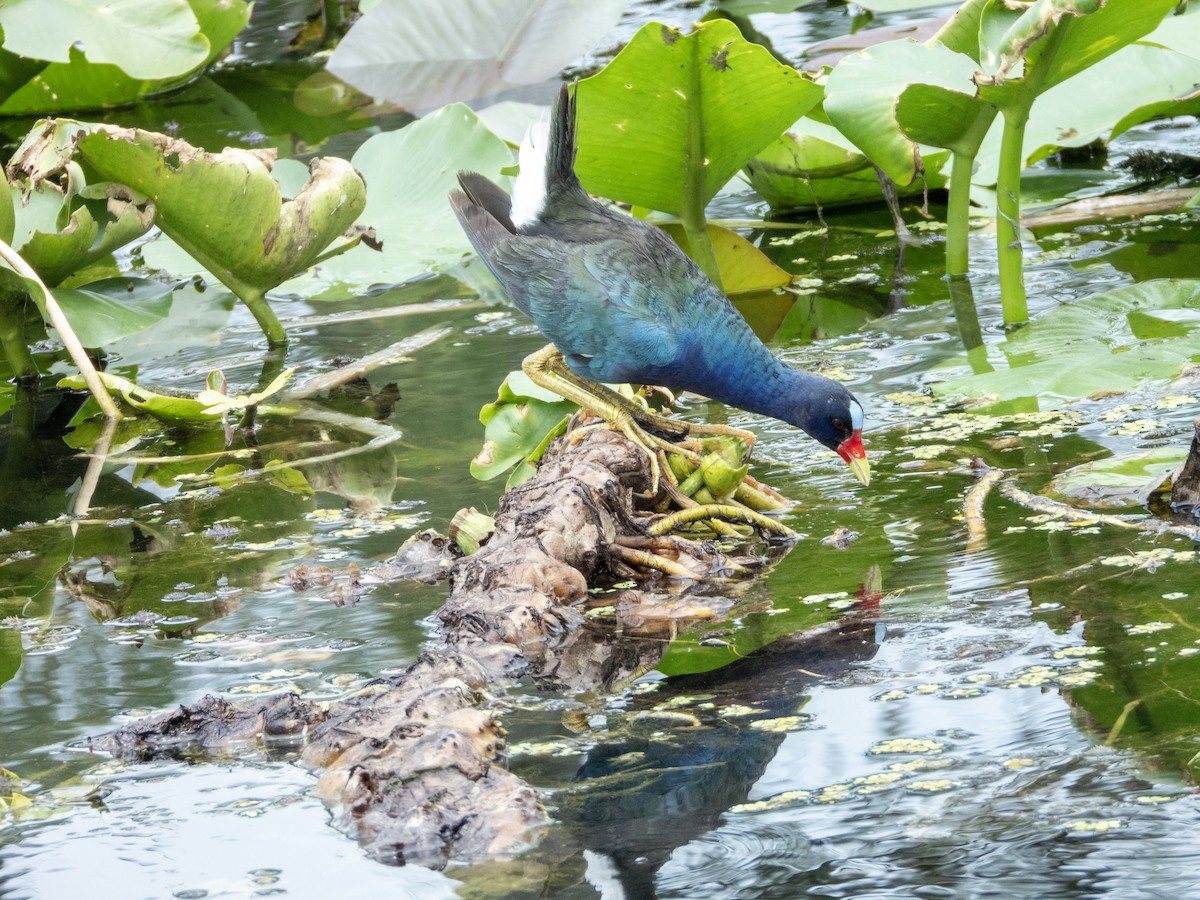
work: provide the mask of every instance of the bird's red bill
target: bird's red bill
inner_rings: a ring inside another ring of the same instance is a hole
[[[856,429],[853,434],[838,446],[837,452],[848,464],[856,478],[864,485],[868,485],[870,478],[870,469],[862,439],[861,429]]]

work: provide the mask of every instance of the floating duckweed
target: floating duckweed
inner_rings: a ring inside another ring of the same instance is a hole
[[[869,755],[928,753],[941,753],[945,748],[944,744],[935,740],[908,738],[899,738],[877,742],[867,751]]]
[[[898,392],[885,395],[884,399],[891,402],[903,405],[928,404],[934,404],[934,398],[930,395],[919,392]]]
[[[842,366],[834,366],[821,370],[820,374],[831,380],[847,382],[853,380],[855,376],[851,374]]]
[[[1101,648],[1090,645],[1078,645],[1060,649],[1054,653],[1054,658],[1059,659],[1087,657],[1092,657],[1098,655],[1102,652]]]
[[[509,755],[515,757],[543,757],[560,758],[577,756],[585,750],[579,745],[566,740],[553,740],[549,741],[530,741],[511,745],[508,750]]]
[[[1166,630],[1173,627],[1172,623],[1160,622],[1148,622],[1134,625],[1128,625],[1125,629],[1128,634],[1133,635],[1140,635],[1153,633]]]
[[[964,681],[971,683],[980,683],[991,682],[995,676],[990,673],[976,673],[965,678]]]
[[[892,771],[887,771],[865,776],[860,776],[853,779],[852,783],[856,785],[870,785],[875,786],[895,783],[902,780],[904,776],[900,772]]]
[[[227,689],[223,692],[234,695],[262,695],[276,693],[292,693],[301,694],[302,688],[294,682],[283,682],[281,683],[261,683],[237,685]]]
[[[742,717],[755,714],[758,712],[754,707],[737,704],[732,704],[721,708],[718,711],[721,716],[733,718]]]
[[[730,812],[735,813],[760,812],[769,811],[808,801],[812,795],[810,791],[802,790],[784,792],[758,801],[734,805],[730,808]]]
[[[1024,757],[1015,757],[1009,759],[1004,762],[1005,767],[1015,771],[1031,767],[1035,765],[1035,759]]]
[[[1121,404],[1101,414],[1097,419],[1102,422],[1115,422],[1127,418],[1132,414],[1147,407],[1143,404]]]
[[[1107,819],[1105,820],[1078,820],[1066,824],[1066,829],[1071,832],[1102,833],[1118,830],[1123,827],[1120,819]]]
[[[915,689],[918,694],[933,694],[947,687],[943,684],[937,683],[928,683],[919,685]]]
[[[938,780],[927,780],[913,781],[908,785],[908,789],[913,792],[929,794],[940,793],[950,790],[958,786],[958,783],[948,779],[942,779]]]
[[[846,785],[833,785],[823,789],[813,797],[813,802],[825,804],[839,803],[852,799],[853,796]]]
[[[1197,398],[1186,395],[1170,395],[1162,398],[1153,405],[1155,409],[1170,410],[1185,406],[1197,404]]]
[[[1059,684],[1065,687],[1080,687],[1089,685],[1095,682],[1098,676],[1096,673],[1088,672],[1072,672],[1063,674],[1057,679]]]
[[[907,691],[897,689],[895,690],[890,690],[871,698],[873,700],[886,702],[903,699],[907,696]]]
[[[1157,548],[1150,550],[1139,550],[1132,554],[1103,557],[1098,561],[1103,565],[1118,567],[1147,567],[1151,568],[1162,562],[1173,559],[1179,561],[1190,561],[1195,559],[1195,551],[1189,550],[1173,550],[1169,548]]]
[[[1153,419],[1138,419],[1127,422],[1116,428],[1110,429],[1110,433],[1116,435],[1137,435],[1150,433],[1163,427],[1162,423]]]
[[[1167,803],[1180,799],[1180,795],[1154,794],[1149,795],[1144,795],[1133,798],[1135,802],[1147,805],[1155,805]]]
[[[842,591],[837,592],[809,595],[802,598],[801,602],[805,604],[814,604],[847,597],[849,596],[848,592]]]
[[[907,452],[916,459],[933,459],[955,449],[954,445],[944,444],[929,444],[923,446],[912,448]]]
[[[773,733],[783,733],[798,730],[806,725],[811,721],[811,717],[806,715],[796,715],[775,718],[758,720],[750,723],[750,727],[763,731]]]
[[[832,348],[834,351],[843,352],[867,348],[871,345],[865,341],[858,341],[840,345]]]

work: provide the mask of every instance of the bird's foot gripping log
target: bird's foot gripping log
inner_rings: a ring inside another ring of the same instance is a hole
[[[599,417],[647,455],[651,476],[648,498],[652,503],[665,491],[668,505],[672,500],[679,510],[661,521],[655,534],[663,534],[675,527],[696,523],[724,537],[743,536],[731,523],[747,525],[765,535],[794,538],[795,532],[763,512],[787,507],[786,499],[750,478],[745,463],[756,437],[752,433],[728,426],[692,424],[654,414],[609,388],[585,379],[569,370],[561,353],[551,344],[525,358],[522,369],[534,383],[571,401]],[[723,453],[716,452],[692,434],[728,439]],[[569,440],[578,441],[590,425],[574,429]],[[731,444],[746,448],[744,453],[727,452]],[[716,482],[723,486],[712,490],[708,487]]]
[[[651,496],[658,494],[663,470],[659,463],[657,450],[679,455],[698,465],[701,460],[698,441],[686,439],[696,435],[721,435],[737,438],[751,450],[758,438],[750,431],[720,424],[689,423],[656,414],[604,385],[592,382],[576,374],[568,367],[562,354],[552,343],[527,357],[522,364],[523,371],[534,383],[573,402],[603,419],[648,453],[651,467]],[[667,478],[677,485],[669,467],[665,472]]]

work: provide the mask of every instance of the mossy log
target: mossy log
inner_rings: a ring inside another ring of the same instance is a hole
[[[702,576],[731,577],[760,566],[766,557],[731,559],[711,545],[674,537],[648,538],[633,506],[633,494],[649,487],[647,455],[621,435],[603,427],[571,432],[549,449],[536,477],[503,496],[492,536],[479,551],[450,565],[451,595],[438,614],[442,636],[402,674],[373,682],[353,698],[320,705],[286,695],[243,707],[214,697],[136,722],[92,741],[93,748],[132,761],[230,752],[260,742],[266,747],[301,747],[302,758],[319,772],[318,791],[335,810],[335,822],[380,861],[431,866],[512,855],[530,843],[547,816],[534,789],[498,765],[506,732],[485,706],[484,688],[501,679],[527,675],[551,687],[604,691],[654,666],[680,618],[713,617],[733,604]],[[613,551],[616,547],[668,555],[697,580],[668,579],[660,568],[650,576],[656,594],[634,589],[618,593],[610,621],[596,622],[584,613],[591,583],[610,572],[626,577],[631,556]],[[436,570],[428,540],[419,549]],[[736,590],[734,582],[716,581],[719,590]],[[628,639],[656,632],[663,640]]]

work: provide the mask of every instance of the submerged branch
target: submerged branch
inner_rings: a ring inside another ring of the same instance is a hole
[[[1012,479],[1007,479],[1001,482],[1001,491],[1008,498],[1027,508],[1037,512],[1056,516],[1072,521],[1090,524],[1100,524],[1152,534],[1169,533],[1200,541],[1200,526],[1170,523],[1151,517],[1136,519],[1123,518],[1119,516],[1078,509],[1068,504],[1030,493],[1018,487]]]

